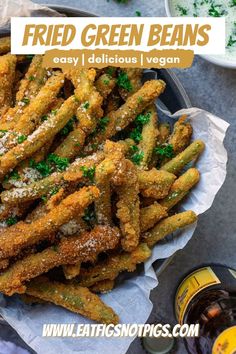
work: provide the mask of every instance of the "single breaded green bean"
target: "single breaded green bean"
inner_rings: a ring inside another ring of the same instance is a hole
[[[160,204],[156,202],[152,204],[151,205],[140,209],[140,224],[141,232],[144,232],[151,228],[159,221],[164,218],[168,216],[166,208],[160,205]]]
[[[42,67],[43,56],[41,55],[35,55],[32,60],[26,73],[24,78],[20,81],[19,89],[17,93],[16,94],[16,101],[17,103],[27,97],[27,98],[31,99],[37,95],[41,88],[45,83],[48,77],[46,68]],[[47,72],[51,75],[49,71]]]
[[[116,80],[109,75],[105,73],[104,72],[95,82],[95,86],[98,91],[105,100],[111,92],[114,88],[116,84]]]
[[[123,173],[123,182],[119,185],[116,186],[117,196],[118,194],[117,210],[116,215],[118,218],[120,223],[120,227],[122,234],[121,244],[123,249],[128,252],[132,252],[139,243],[140,237],[140,209],[139,188],[137,170],[135,166],[130,160],[124,160],[124,167],[122,172],[118,170],[116,174]],[[113,184],[115,181],[115,176],[113,179]]]
[[[152,170],[146,171],[138,171],[139,187],[141,193],[144,197],[148,198],[150,197],[156,199],[161,199],[167,196],[172,185],[176,178],[177,177],[173,174],[166,171],[161,171],[154,168]]]
[[[192,224],[197,221],[197,215],[192,211],[187,211],[168,217],[161,221],[153,228],[142,235],[143,239],[143,240],[149,247],[153,247],[157,242],[163,239],[168,235],[179,229],[183,228]]]
[[[161,205],[169,210],[185,197],[190,191],[198,182],[200,178],[200,176],[199,171],[195,168],[190,168],[174,182],[167,197],[163,199],[160,201],[160,205]]]
[[[153,101],[156,98],[164,91],[165,87],[165,83],[161,80],[152,80],[146,82],[138,91],[128,98],[126,102],[116,111],[110,112],[108,115],[108,119],[109,121],[105,129],[99,133],[91,140],[89,144],[86,148],[87,151],[93,151],[101,143],[105,140],[108,139],[117,133],[125,128],[135,119],[138,114],[142,113],[144,109],[150,105]],[[138,99],[142,96],[142,100]]]
[[[143,158],[140,164],[140,168],[143,169],[148,169],[151,158],[153,153],[153,149],[155,148],[157,139],[159,132],[157,127],[158,125],[158,120],[157,113],[155,107],[156,106],[152,106],[147,108],[144,114],[149,114],[150,116],[149,122],[143,126],[142,131],[142,139],[137,148],[143,152]]]
[[[172,145],[173,149],[173,150],[176,155],[184,150],[190,143],[191,138],[193,129],[192,128],[191,124],[187,121],[187,117],[182,115],[174,125],[174,127],[173,131],[168,140],[168,144]]]
[[[205,147],[205,145],[203,141],[199,140],[196,140],[183,151],[175,157],[161,167],[161,170],[167,171],[171,173],[178,174],[183,168],[186,165],[192,161],[196,160],[203,151]]]
[[[158,127],[159,133],[157,140],[157,145],[161,145],[165,143],[169,137],[170,135],[170,125],[167,123],[160,123]]]
[[[20,133],[23,135],[27,135],[31,134],[40,122],[42,116],[47,113],[49,108],[53,101],[56,97],[64,83],[64,75],[60,72],[55,72],[46,82],[39,92],[37,96],[33,99],[25,109],[23,114],[20,118],[16,125],[13,129],[13,131]]]
[[[160,123],[158,127],[158,131],[159,133],[157,137],[156,146],[158,147],[166,143],[168,138],[170,135],[170,125],[167,123]],[[157,153],[153,149],[152,157],[149,166],[151,167],[149,168],[155,167],[157,166],[159,157]]]
[[[135,270],[138,264],[145,262],[149,258],[151,254],[151,250],[149,248],[146,243],[140,243],[133,251],[129,253],[125,252],[118,254],[110,255],[107,260],[103,261],[88,269],[82,268],[78,280],[80,285],[88,287],[92,286],[99,281],[108,279],[112,280],[116,278],[121,271],[127,271],[131,272]]]
[[[116,167],[114,163],[111,158],[106,158],[96,167],[95,176],[95,184],[100,191],[101,191],[100,195],[95,202],[95,208],[97,219],[98,224],[107,224],[112,225],[112,219],[111,196],[111,188],[110,181],[111,177],[114,172]]]
[[[78,106],[78,103],[74,96],[72,96],[65,101],[61,107],[54,116],[49,117],[48,120],[44,121],[32,134],[28,136],[26,140],[14,147],[5,154],[0,157],[0,177],[2,177],[17,166],[22,161],[27,158],[31,157],[34,153],[42,147],[56,135],[65,125],[68,121],[74,114]]]
[[[85,132],[80,128],[79,124],[78,123],[77,127],[66,136],[62,143],[58,146],[54,152],[57,155],[61,157],[69,158],[70,160],[77,156],[83,148],[86,136]]]
[[[76,98],[80,101],[80,105],[77,110],[76,114],[80,125],[80,128],[83,129],[86,135],[94,131],[97,125],[98,121],[103,115],[102,102],[103,104],[103,98],[96,88],[94,84],[96,73],[95,69],[81,69],[79,75],[79,83],[77,82],[75,93]],[[74,82],[73,78],[72,80],[73,84]]]
[[[27,281],[47,272],[51,269],[58,266],[78,262],[82,262],[95,261],[99,253],[114,249],[118,244],[120,235],[118,229],[105,226],[97,226],[90,232],[86,232],[78,236],[76,235],[61,239],[57,245],[45,249],[41,252],[29,255],[15,262],[4,272],[0,274],[0,291],[7,295],[11,295],[15,293],[21,293],[25,292],[26,288],[24,284]]]
[[[81,169],[82,166],[89,168],[95,166],[104,159],[104,152],[98,152],[93,155],[83,158],[79,158],[72,163],[65,172],[58,172],[51,175],[33,183],[32,183],[25,187],[17,188],[13,188],[9,190],[2,192],[1,196],[1,200],[10,205],[18,204],[26,201],[35,200],[47,194],[51,191],[53,187],[66,187],[70,182],[75,180],[78,181],[83,178],[83,173]]]
[[[42,300],[51,302],[59,306],[61,306],[71,311],[82,315],[92,320],[107,324],[117,324],[120,320],[113,310],[102,301],[98,296],[93,293],[88,289],[80,286],[76,284],[65,284],[49,280],[49,279],[44,276],[42,276],[30,281],[27,285],[26,293]]]

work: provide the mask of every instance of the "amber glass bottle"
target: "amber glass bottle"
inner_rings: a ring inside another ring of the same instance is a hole
[[[185,338],[185,344],[188,352],[192,354],[236,354],[236,271],[225,266],[217,265],[208,265],[195,270],[186,276],[179,286],[176,293],[175,300],[175,311],[177,320],[181,324],[200,324],[200,329],[199,337],[191,338]]]

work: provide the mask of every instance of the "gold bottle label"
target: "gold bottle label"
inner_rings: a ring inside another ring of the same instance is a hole
[[[210,286],[221,283],[218,278],[210,267],[205,267],[197,270],[192,273],[185,278],[180,285],[177,291],[175,299],[175,309],[176,317],[179,323],[182,324],[184,318],[185,312],[190,302],[194,297],[198,293],[202,290]]]
[[[212,352],[212,354],[236,354],[236,326],[233,326],[223,331],[216,339],[213,345]]]

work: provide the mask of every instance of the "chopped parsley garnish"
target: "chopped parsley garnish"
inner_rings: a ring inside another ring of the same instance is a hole
[[[46,115],[45,115],[41,117],[41,120],[42,122],[48,120],[48,116]]]
[[[144,114],[140,114],[136,117],[134,123],[135,121],[135,124],[143,126],[147,124],[148,123],[149,123],[151,115],[149,111],[148,113]]]
[[[130,138],[134,140],[137,144],[138,143],[142,140],[142,130],[143,126],[147,124],[150,120],[151,115],[149,111],[148,113],[144,114],[139,114],[136,118],[134,122],[135,126],[135,128],[131,131],[130,136]]]
[[[17,221],[18,221],[16,216],[11,216],[13,217],[10,217],[7,219],[5,221],[8,226],[11,226],[17,223]]]
[[[21,101],[22,102],[25,104],[29,104],[30,103],[30,99],[28,97],[24,97]]]
[[[232,47],[235,43],[236,45],[236,37],[234,40],[233,37],[234,36],[230,35],[227,45],[227,47]]]
[[[21,135],[17,137],[17,141],[19,145],[20,144],[24,142],[27,138],[25,135]]]
[[[231,7],[232,7],[236,6],[236,0],[232,0],[232,2]]]
[[[50,197],[58,193],[59,189],[59,188],[60,187],[56,186],[54,187],[49,191],[48,196]],[[46,197],[45,195],[41,197],[42,201],[46,203],[47,201],[47,195]]]
[[[91,181],[95,180],[94,179],[95,173],[95,165],[94,167],[90,167],[90,168],[86,166],[81,166],[80,169],[83,173],[83,177],[87,178]]]
[[[132,85],[130,81],[126,72],[122,71],[121,71],[118,76],[116,82],[119,87],[124,89],[128,91],[129,92],[131,92],[133,89]]]
[[[142,161],[144,156],[144,152],[140,150],[139,151],[133,154],[130,159],[131,159],[132,162],[136,165],[140,165],[141,161]]]
[[[42,161],[37,163],[35,160],[31,159],[30,162],[30,167],[37,170],[42,176],[42,177],[46,177],[52,173],[53,172],[52,168],[46,161]]]
[[[9,130],[0,130],[0,134],[2,138],[8,131]]]
[[[137,144],[138,143],[142,140],[142,129],[141,127],[138,127],[134,128],[130,134],[130,138],[134,140]]]
[[[177,9],[179,12],[181,16],[186,16],[188,13],[188,9],[183,7],[179,5],[178,4]]]
[[[109,122],[109,118],[107,117],[103,117],[99,120],[97,128],[98,131],[103,131],[103,132],[105,131],[107,126]]]
[[[37,78],[36,77],[32,75],[31,76],[30,75],[28,79],[29,81],[33,81]]]
[[[50,153],[45,161],[35,162],[32,158],[30,161],[30,167],[35,169],[43,176],[41,177],[46,177],[52,173],[54,171],[63,171],[68,167],[69,163],[69,159],[67,158],[60,157],[55,154],[51,153],[51,155]]]
[[[76,116],[73,116],[61,130],[60,133],[60,135],[65,136],[67,136],[72,130],[73,132],[74,124],[77,120]]]
[[[159,146],[154,149],[155,153],[159,155],[161,158],[162,159],[166,157],[166,158],[170,158],[174,157],[174,153],[173,146],[170,144],[166,145],[163,145]]]
[[[20,176],[16,170],[13,170],[12,172],[4,177],[4,182],[6,182],[10,180],[19,180],[20,178]]]
[[[50,113],[53,115],[56,115],[58,110],[56,109],[52,110],[51,111]]]
[[[44,194],[41,198],[41,199],[45,204],[47,202],[47,198]]]
[[[108,67],[106,70],[107,76],[108,74],[111,78],[112,77],[115,71],[115,68],[113,67]]]
[[[103,82],[105,85],[109,85],[110,81],[109,79],[104,79]]]
[[[136,16],[141,17],[142,15],[140,11],[136,10],[135,14],[136,12]]]
[[[90,105],[88,101],[86,101],[83,105],[82,104],[83,108],[87,110],[89,108],[89,104]]]
[[[48,155],[47,161],[56,167],[57,171],[63,171],[68,167],[69,163],[69,159],[64,157],[60,157],[55,154],[52,153]]]
[[[212,2],[209,10],[208,13],[208,14],[213,17],[220,17],[224,15],[225,13],[225,11],[223,10],[218,9],[222,6],[220,5],[214,5]]]
[[[15,170],[16,171],[12,171],[9,175],[9,179],[14,180],[19,180],[20,178],[20,177],[19,173]]]

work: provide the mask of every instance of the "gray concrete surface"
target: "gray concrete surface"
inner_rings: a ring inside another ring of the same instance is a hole
[[[220,68],[209,63],[196,56],[192,68],[185,70],[174,70],[188,93],[193,105],[208,110],[221,117],[231,124],[225,142],[229,157],[227,177],[223,187],[217,196],[210,210],[201,216],[194,236],[185,248],[177,253],[169,265],[159,278],[159,287],[152,292],[151,296],[154,306],[153,311],[149,320],[153,322],[175,323],[173,312],[173,294],[182,275],[193,267],[206,262],[223,263],[236,268],[235,248],[236,244],[236,189],[235,185],[236,179],[236,94],[236,71]],[[135,11],[140,10],[143,16],[165,16],[164,0],[131,0],[129,5],[118,4],[112,0],[91,0],[87,1],[81,0],[37,0],[41,3],[59,3],[63,5],[72,6],[101,15],[112,16],[135,16]],[[129,348],[128,354],[144,354],[143,350],[138,339]],[[187,353],[182,342],[178,342],[174,353],[183,354]]]

